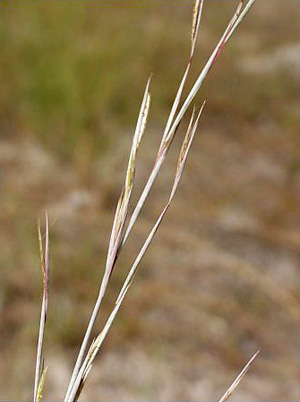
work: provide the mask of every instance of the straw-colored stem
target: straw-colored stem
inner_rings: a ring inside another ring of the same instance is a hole
[[[47,314],[48,304],[49,268],[49,224],[48,215],[46,212],[46,223],[45,246],[45,251],[44,253],[40,224],[38,224],[38,231],[40,254],[42,275],[43,285],[43,291],[39,330],[37,350],[35,371],[34,392],[33,398],[34,402],[38,402],[38,391],[41,377],[43,369],[42,367],[43,363],[43,344]]]
[[[224,402],[228,400],[240,382],[249,369],[251,365],[257,356],[260,352],[259,349],[248,362],[243,369],[239,374],[231,385],[219,401],[220,402]]]

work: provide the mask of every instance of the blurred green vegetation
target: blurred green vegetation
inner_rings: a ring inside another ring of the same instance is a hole
[[[159,11],[167,8],[134,2],[100,2],[58,2],[44,1],[39,3],[35,2],[2,2],[2,13],[3,62],[6,92],[5,102],[1,118],[7,125],[7,134],[18,132],[36,135],[48,146],[59,153],[63,157],[71,157],[77,148],[85,147],[96,153],[105,149],[107,140],[112,132],[121,130],[133,124],[132,119],[138,108],[144,85],[148,75],[158,65],[165,70],[161,84],[170,75],[167,70],[172,63],[175,68],[182,68],[181,63],[167,62],[178,44],[171,46],[167,36],[173,34],[164,25],[165,15]],[[161,86],[156,100],[159,106],[168,99],[171,85],[170,80]],[[179,40],[179,45],[183,47],[183,41]],[[188,7],[183,7],[186,13]]]
[[[28,1],[21,2],[3,1],[1,5],[2,17],[1,31],[2,43],[2,65],[5,91],[4,104],[1,110],[1,127],[6,135],[31,135],[39,138],[41,142],[65,159],[71,160],[78,153],[86,153],[88,157],[96,156],[104,150],[113,136],[120,135],[134,125],[136,116],[146,79],[150,73],[154,73],[152,88],[154,105],[151,120],[163,123],[175,91],[174,76],[178,83],[188,56],[190,20],[192,1],[176,2],[157,1],[153,2],[125,1],[104,2]],[[211,104],[207,112],[211,121],[217,113],[219,119],[238,124],[244,119],[254,119],[258,107],[266,107],[280,119],[283,113],[289,125],[289,107],[281,104],[282,96],[289,96],[293,88],[276,76],[261,77],[249,86],[249,82],[235,69],[234,62],[244,50],[233,41],[207,81],[200,100],[207,96]],[[199,49],[191,78],[195,77],[228,20],[235,2],[220,5],[214,1],[204,12],[204,32],[200,34]],[[284,31],[288,17],[293,17],[289,11],[276,24],[276,39],[271,28],[272,16],[266,21],[262,18],[245,20],[243,30],[257,29],[261,38],[256,51],[264,50],[294,34],[295,27],[289,25],[289,32]]]

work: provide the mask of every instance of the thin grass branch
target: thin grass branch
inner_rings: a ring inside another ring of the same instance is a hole
[[[219,402],[223,402],[227,401],[235,390],[238,385],[249,369],[255,359],[260,352],[259,349],[248,362],[243,369],[239,374],[231,385],[219,401]]]
[[[45,378],[46,371],[43,366],[43,342],[44,338],[46,321],[47,317],[48,304],[49,290],[49,271],[50,267],[49,250],[49,224],[48,213],[46,212],[45,218],[46,222],[45,235],[45,250],[44,252],[43,239],[42,237],[40,224],[38,221],[38,232],[40,255],[40,262],[42,274],[43,290],[42,302],[40,320],[36,360],[35,376],[34,387],[34,402],[38,402],[40,400]]]

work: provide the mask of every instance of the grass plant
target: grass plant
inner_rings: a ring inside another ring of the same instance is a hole
[[[100,350],[102,345],[130,287],[137,272],[139,265],[166,213],[176,193],[199,122],[202,113],[205,105],[205,100],[198,111],[196,106],[192,106],[191,115],[178,158],[174,180],[168,200],[158,217],[129,270],[110,314],[103,328],[95,339],[91,340],[91,335],[104,298],[109,287],[109,283],[120,254],[129,236],[150,193],[152,187],[162,167],[166,157],[183,119],[190,109],[194,100],[210,70],[220,55],[225,46],[256,0],[249,0],[246,4],[241,0],[223,34],[184,100],[182,97],[192,64],[202,17],[204,0],[196,0],[193,13],[190,53],[187,64],[172,105],[155,159],[153,168],[133,212],[129,214],[129,207],[134,185],[136,162],[139,147],[146,129],[151,100],[150,89],[151,77],[149,78],[144,92],[133,138],[123,186],[116,209],[111,232],[103,278],[99,287],[98,295],[89,321],[83,339],[65,396],[64,402],[76,402],[79,398],[95,359]],[[43,343],[47,313],[49,288],[49,223],[48,214],[46,214],[45,245],[39,225],[38,229],[43,285],[43,292],[39,334],[38,339],[33,402],[41,401],[46,372],[43,356]],[[228,399],[249,368],[258,353],[258,351],[250,360],[220,400],[222,402]]]

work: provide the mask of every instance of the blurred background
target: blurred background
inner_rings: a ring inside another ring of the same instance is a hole
[[[99,400],[183,400],[214,401],[220,397],[249,358],[260,348],[261,353],[233,397],[232,401],[294,401],[299,398],[298,375],[298,288],[297,271],[298,219],[296,182],[298,134],[298,3],[292,0],[262,0],[257,2],[232,39],[209,75],[195,102],[199,106],[204,99],[208,100],[175,200],[155,238],[87,382],[82,401]],[[41,279],[36,225],[38,217],[43,218],[45,208],[49,209],[51,228],[51,289],[44,357],[48,366],[45,399],[61,400],[97,293],[103,270],[114,210],[123,181],[133,132],[148,74],[153,73],[150,119],[140,150],[132,208],[136,202],[150,172],[170,108],[189,55],[192,1],[147,1],[1,1],[2,90],[1,105],[1,305],[1,400],[29,401],[32,397],[35,356],[41,296]],[[168,197],[186,120],[180,130],[148,201],[116,267],[97,327],[99,331],[110,310],[127,270]],[[237,1],[209,1],[205,4],[194,64],[188,84],[189,89],[231,17]]]

